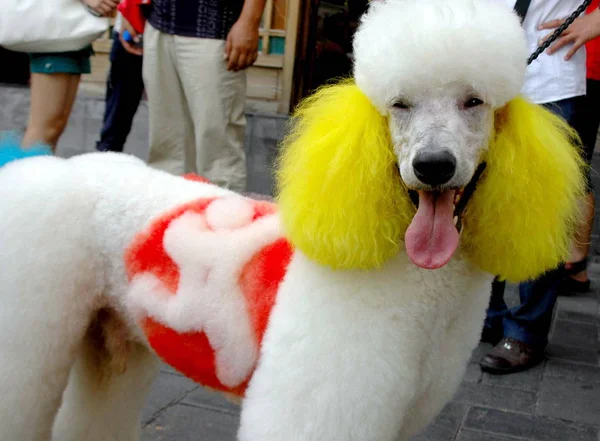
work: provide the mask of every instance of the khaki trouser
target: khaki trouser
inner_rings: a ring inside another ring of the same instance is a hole
[[[223,56],[225,42],[221,40],[184,37],[164,34],[147,24],[144,36],[144,50],[143,77],[148,97],[150,128],[150,138],[149,165],[173,174],[196,173],[223,187],[242,192],[246,190],[246,163],[244,154],[246,78],[245,72],[228,72]]]

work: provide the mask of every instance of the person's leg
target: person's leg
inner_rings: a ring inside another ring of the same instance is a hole
[[[521,304],[508,310],[503,318],[504,338],[481,361],[481,366],[484,371],[494,374],[505,374],[525,370],[537,364],[542,360],[545,347],[557,298],[557,293],[562,277],[563,271],[562,267],[549,272],[534,280],[520,284],[519,288]],[[548,109],[554,112],[572,125],[578,108],[578,98],[573,98],[545,105]]]
[[[80,74],[56,73],[51,74],[39,73],[31,73],[31,100],[29,118],[22,143],[27,146],[40,142],[47,144],[55,151],[57,143],[67,124],[75,99],[80,78]]]
[[[98,143],[96,147],[98,151],[107,151],[122,152],[127,138],[130,132],[134,117],[142,97],[144,86],[142,76],[142,57],[131,54],[124,49],[117,33],[114,34],[110,58],[111,65],[107,80],[106,103],[103,125]]]
[[[148,162],[150,166],[173,174],[180,175],[187,171],[185,167],[185,151],[193,148],[194,142],[192,121],[177,69],[172,35],[162,34],[147,23],[144,35],[144,46],[143,77],[147,92],[150,124],[149,136],[150,140],[150,146]]]
[[[557,294],[560,283],[562,268],[557,268],[532,281],[524,282],[519,285],[520,305],[510,309],[510,314],[503,319],[504,336],[527,344],[537,348],[545,348],[551,325],[554,308],[557,298]]]
[[[529,369],[543,360],[544,352],[551,324],[562,272],[562,268],[548,272],[534,281],[519,284],[520,305],[510,309],[503,319],[503,327],[504,337],[480,362],[483,371],[493,374],[507,374]]]
[[[591,233],[595,212],[593,187],[589,168],[586,174],[588,193],[581,203],[581,210],[582,222],[573,241],[570,258],[566,265],[567,274],[561,291],[568,293],[585,292],[589,290],[589,279],[587,273],[587,260],[591,238]],[[600,81],[588,79],[586,97],[582,99],[580,111],[574,124],[580,135],[586,162],[590,166],[600,125],[600,113],[598,105],[600,98]]]
[[[485,342],[496,344],[503,336],[503,318],[510,312],[504,300],[506,281],[500,281],[496,278],[492,285],[492,293],[485,320],[481,340]]]
[[[244,149],[244,140],[246,123],[245,112],[246,86],[246,72],[231,72],[226,69],[226,63],[223,56],[224,50],[224,42],[220,40],[176,37],[178,69],[194,124],[195,142],[195,150],[187,155],[186,172],[193,172],[205,177],[217,185],[240,192],[246,191],[246,163]]]

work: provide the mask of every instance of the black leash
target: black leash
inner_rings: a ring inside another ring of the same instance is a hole
[[[481,177],[487,166],[486,162],[482,162],[478,167],[475,172],[470,182],[465,188],[463,193],[460,197],[459,201],[455,208],[454,216],[458,218],[457,221],[456,228],[460,233],[462,229],[462,217],[468,203],[470,199],[474,193],[477,185]]]
[[[577,18],[583,13],[591,3],[592,0],[584,0],[584,2],[567,18],[564,23],[555,30],[548,39],[533,52],[530,56],[527,61],[527,65],[529,65],[536,59],[553,43],[559,38],[562,34],[574,21]],[[515,5],[515,11],[518,13],[516,9],[517,5]],[[524,19],[524,14],[522,17],[522,22]],[[526,7],[525,12],[526,14],[527,9]],[[517,4],[521,2],[518,1]]]

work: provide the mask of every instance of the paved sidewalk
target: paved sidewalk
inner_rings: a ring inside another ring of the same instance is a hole
[[[482,344],[475,351],[464,381],[455,398],[426,432],[412,441],[600,441],[600,264],[593,264],[592,269],[594,291],[588,295],[560,299],[552,331],[547,360],[539,367],[523,373],[499,377],[482,374],[476,362],[491,346]],[[143,441],[234,441],[240,410],[213,393],[203,390],[165,365],[154,386],[143,414]],[[269,193],[273,184],[268,175],[277,140],[282,135],[284,119],[250,115],[247,146],[251,192]],[[100,100],[79,98],[67,131],[59,146],[59,155],[68,156],[85,151],[93,151],[100,127],[104,104]],[[27,90],[0,87],[0,130],[21,130],[25,125],[28,107]],[[129,152],[145,159],[147,150],[147,109],[142,105],[126,148]],[[510,304],[517,302],[516,290],[512,287],[506,294]]]
[[[454,399],[425,433],[417,437],[412,441],[600,441],[600,367],[599,362],[600,340],[600,311],[598,302],[600,290],[600,265],[594,263],[593,270],[594,293],[574,298],[560,298],[546,361],[538,367],[523,373],[497,377],[481,373],[477,362],[492,346],[482,343],[474,353],[463,384]],[[239,409],[214,393],[205,391],[165,365],[156,383],[144,412],[142,441],[234,441],[239,417]],[[517,302],[517,294],[514,286],[507,293],[511,305]]]

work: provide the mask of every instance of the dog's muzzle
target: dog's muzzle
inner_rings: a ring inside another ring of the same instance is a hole
[[[412,164],[415,175],[421,182],[432,187],[437,187],[447,183],[454,177],[456,170],[456,158],[449,150],[433,150],[425,149],[418,152],[414,158]]]
[[[467,205],[475,191],[478,183],[486,168],[487,164],[483,161],[476,170],[472,178],[460,193],[457,192],[457,200],[455,204],[454,216],[456,220],[456,227],[460,234],[462,230],[462,218],[467,206]],[[413,190],[408,190],[410,199],[417,209],[419,205],[419,197],[417,191]]]

